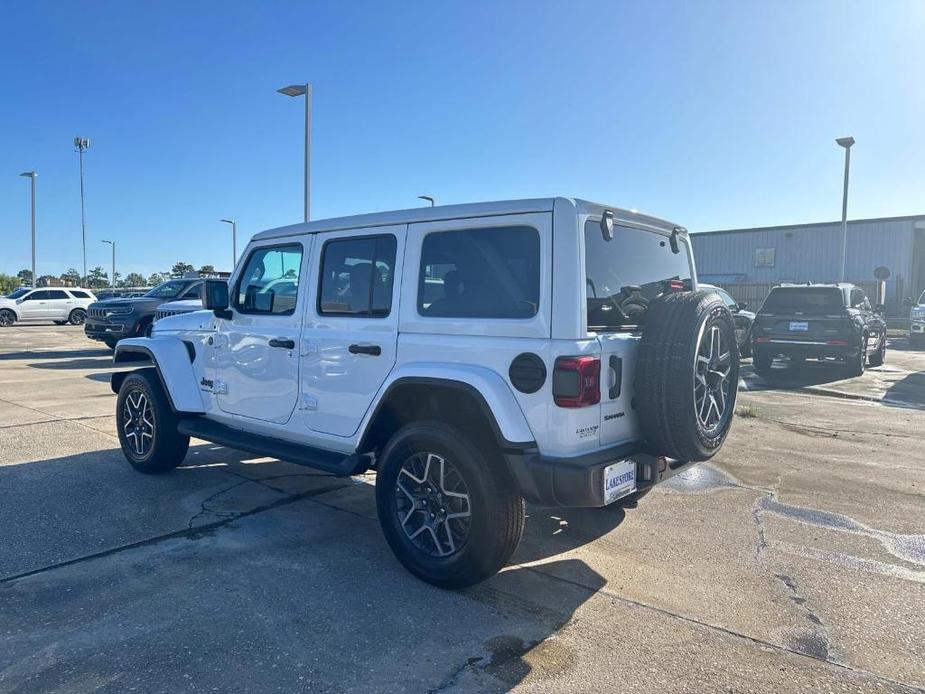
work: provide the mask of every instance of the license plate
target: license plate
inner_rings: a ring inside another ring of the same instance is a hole
[[[789,324],[789,330],[792,332],[805,332],[809,330],[809,323],[805,321],[791,321]]]
[[[634,461],[627,460],[609,465],[604,470],[604,504],[609,504],[635,491],[636,487],[636,466]]]

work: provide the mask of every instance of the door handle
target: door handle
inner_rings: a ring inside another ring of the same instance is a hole
[[[377,356],[381,355],[381,347],[378,345],[367,345],[353,344],[348,347],[348,351],[353,354],[365,354],[373,356]]]
[[[269,340],[269,346],[276,348],[286,349],[291,350],[295,348],[295,344],[294,340],[285,338],[274,338]]]

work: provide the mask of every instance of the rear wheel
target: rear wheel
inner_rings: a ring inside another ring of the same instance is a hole
[[[849,357],[847,361],[849,373],[851,377],[859,377],[864,374],[867,361],[867,352],[868,338],[865,334],[861,340],[858,351],[858,355],[853,357]]]
[[[0,327],[8,327],[13,325],[16,321],[16,314],[12,310],[6,309],[2,309],[0,312]]]
[[[635,388],[635,400],[641,428],[650,447],[659,454],[683,461],[701,461],[709,459],[719,450],[729,431],[738,390],[739,357],[733,317],[718,295],[710,290],[669,294],[649,303],[644,333],[640,345]]]
[[[179,434],[177,429],[178,419],[172,411],[167,397],[156,375],[148,371],[132,373],[124,380],[119,391],[116,413],[117,431],[124,456],[135,469],[146,474],[157,474],[166,472],[178,466],[184,459],[188,449],[189,437]]]
[[[78,308],[73,310],[70,314],[68,320],[69,323],[76,326],[84,324],[86,319],[86,310]]]
[[[427,421],[405,426],[391,438],[380,458],[376,484],[377,511],[383,532],[394,554],[411,573],[424,581],[443,588],[458,589],[485,580],[503,567],[518,546],[524,527],[524,504],[501,462],[485,454],[458,431],[440,422]]]
[[[876,350],[869,356],[868,361],[869,366],[874,367],[882,366],[885,361],[886,351],[886,338],[885,334],[882,334],[879,339],[879,344]]]

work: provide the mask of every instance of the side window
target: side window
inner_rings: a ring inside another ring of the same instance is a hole
[[[251,253],[244,271],[239,280],[235,297],[235,308],[242,314],[273,315],[292,315],[296,308],[299,278],[303,251],[301,244],[259,248]]]
[[[46,298],[56,300],[61,299],[66,300],[70,298],[64,291],[58,290],[52,290],[45,293],[49,296]]]
[[[866,300],[866,297],[863,292],[859,289],[852,289],[850,297],[851,307],[860,309],[863,308],[863,305]]]
[[[70,290],[71,295],[76,298],[81,299],[88,299],[91,297],[87,293],[82,291]]]
[[[24,301],[46,300],[48,292],[44,291],[35,291],[23,298]]]
[[[540,281],[540,243],[538,230],[525,226],[457,230],[430,233],[423,239],[418,292],[418,311],[422,316],[503,319],[527,319],[536,315],[539,307]]]
[[[185,300],[188,299],[201,299],[201,293],[202,283],[197,283],[188,288],[183,294],[181,298]]]
[[[390,235],[337,239],[326,242],[322,250],[318,309],[319,315],[378,317],[385,317],[390,314],[397,242],[395,237]]]

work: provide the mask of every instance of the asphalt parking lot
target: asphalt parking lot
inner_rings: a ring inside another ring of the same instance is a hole
[[[161,478],[138,475],[122,460],[114,430],[110,352],[85,339],[80,328],[20,325],[0,330],[0,691],[474,691],[769,692],[812,691],[923,691],[925,678],[925,354],[893,339],[885,366],[846,382],[819,366],[797,374],[782,368],[772,388],[744,367],[739,416],[722,454],[630,505],[585,511],[530,509],[525,538],[510,567],[486,583],[456,594],[419,583],[394,561],[375,522],[372,474],[345,480],[195,441],[185,466]]]

